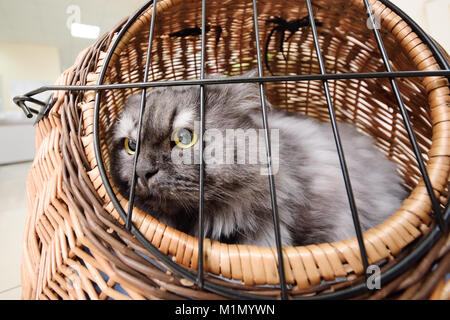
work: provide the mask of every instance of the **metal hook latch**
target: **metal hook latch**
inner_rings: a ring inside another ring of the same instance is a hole
[[[34,113],[37,115],[36,119],[34,123],[35,124],[40,121],[43,117],[47,116],[48,113],[56,101],[53,97],[53,95],[50,95],[47,101],[48,102],[44,102],[26,95],[18,96],[13,98],[14,103],[23,111],[27,118],[32,118]],[[40,106],[40,110],[27,106],[26,103],[27,101]]]

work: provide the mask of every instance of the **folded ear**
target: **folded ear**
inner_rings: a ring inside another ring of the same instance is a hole
[[[141,92],[133,94],[130,96],[129,96],[125,102],[124,106],[124,110],[131,111],[129,110],[135,109],[139,110],[140,106],[141,96]]]
[[[139,117],[140,111],[141,93],[139,92],[129,96],[126,100],[123,107],[118,119],[119,123],[127,123],[127,127],[136,127]],[[148,97],[148,92],[147,94],[147,99]],[[121,124],[119,124],[120,128]]]
[[[256,69],[252,69],[248,71],[247,71],[240,75],[233,77],[234,78],[245,78],[258,77],[258,70]],[[217,79],[226,78],[226,76],[220,73],[213,73],[209,74],[205,74],[205,78],[208,79]]]
[[[121,139],[127,137],[132,137],[134,133],[134,130],[137,126],[139,115],[140,100],[141,94],[137,93],[132,95],[127,98],[123,106],[123,109],[120,114],[118,118],[114,124],[113,135],[116,140]]]
[[[126,111],[131,114],[137,117],[139,116],[142,96],[142,92],[138,91],[135,93],[129,96],[125,101],[123,111]],[[152,92],[156,88],[148,88],[146,94],[146,106],[147,110],[150,103],[150,99]]]
[[[247,78],[258,77],[258,70],[256,69],[252,69],[248,71],[239,76],[240,77]]]
[[[261,110],[261,100],[259,82],[244,82],[240,83],[231,85],[232,89],[232,93],[237,106],[243,111],[242,109],[246,109],[248,111]],[[249,78],[258,77],[258,69],[252,69],[235,78]],[[266,98],[266,104],[268,108],[272,107]]]

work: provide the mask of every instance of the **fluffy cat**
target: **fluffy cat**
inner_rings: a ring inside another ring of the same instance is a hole
[[[303,245],[342,240],[356,236],[330,123],[322,123],[308,117],[288,113],[275,109],[267,101],[269,128],[279,130],[278,167],[274,177],[275,181],[282,243],[286,245]],[[138,165],[135,205],[166,224],[192,235],[197,236],[199,192],[199,161],[192,163],[174,163],[173,153],[192,149],[192,158],[198,160],[198,148],[201,143],[194,141],[195,123],[199,118],[200,89],[197,85],[149,89],[143,121],[142,136]],[[205,236],[222,242],[271,246],[275,244],[268,177],[261,174],[261,164],[213,164],[205,164],[204,196]],[[340,123],[339,128],[360,220],[363,230],[374,227],[386,219],[399,208],[406,194],[394,164],[383,156],[370,138],[358,132],[351,125]],[[213,129],[225,135],[226,129],[263,129],[258,85],[253,83],[206,85],[205,130]],[[119,119],[114,126],[110,168],[111,177],[121,194],[128,198],[133,168],[133,159],[140,104],[140,93],[129,98]],[[196,148],[187,145],[192,140]],[[212,142],[205,141],[205,148]],[[180,145],[179,141],[184,139],[185,144]]]

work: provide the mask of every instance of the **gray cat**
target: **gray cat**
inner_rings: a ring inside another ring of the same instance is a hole
[[[322,123],[307,117],[288,113],[275,109],[268,103],[268,117],[271,133],[278,130],[279,146],[273,143],[274,158],[278,161],[274,177],[276,189],[282,245],[303,245],[342,240],[356,236],[330,123]],[[174,87],[149,89],[143,121],[142,138],[138,164],[135,205],[166,224],[192,235],[197,236],[199,195],[198,128],[195,123],[199,118],[200,90],[198,86]],[[204,198],[205,236],[222,242],[275,246],[268,176],[261,173],[262,163],[205,163]],[[384,157],[375,147],[370,138],[357,132],[351,125],[340,123],[339,127],[360,220],[363,230],[377,226],[399,208],[406,194],[394,164]],[[235,129],[250,130],[263,128],[258,84],[240,84],[206,85],[205,129],[225,134],[226,130]],[[113,146],[110,156],[110,170],[113,181],[121,194],[128,198],[131,181],[141,94],[130,96],[119,119],[114,125]],[[191,162],[174,161],[174,155],[191,151],[187,157]],[[236,151],[232,157],[235,161],[239,148],[238,143],[224,147],[226,152]],[[214,142],[204,140],[206,149]],[[250,150],[250,140],[246,141],[244,146]],[[252,151],[247,151],[245,159],[249,158]]]

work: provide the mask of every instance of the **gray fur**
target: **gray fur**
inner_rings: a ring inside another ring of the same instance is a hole
[[[275,180],[282,241],[284,245],[301,245],[342,240],[356,236],[330,124],[322,123],[307,117],[291,114],[274,109],[269,106],[269,126],[280,130],[279,170],[274,176]],[[136,205],[168,225],[197,236],[199,191],[199,164],[174,164],[171,160],[172,147],[171,139],[174,122],[194,130],[193,121],[199,119],[199,87],[160,87],[147,92],[147,105],[143,120],[142,139],[137,172],[143,173],[157,167],[159,172],[147,181],[142,173],[137,182]],[[274,246],[274,237],[268,177],[260,174],[260,165],[205,165],[205,236],[215,240],[250,244]],[[338,124],[361,223],[364,230],[374,227],[386,219],[399,208],[406,194],[394,164],[384,157],[375,147],[371,139],[357,132],[350,124]],[[262,128],[261,111],[258,84],[207,85],[205,129],[216,128],[223,132],[227,129]],[[129,196],[133,163],[133,158],[123,148],[123,138],[135,138],[139,112],[140,94],[129,99],[119,120],[115,125],[110,170],[114,183],[125,197]]]

